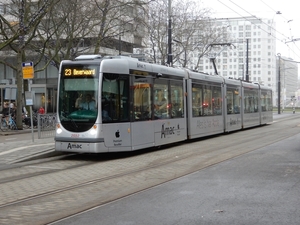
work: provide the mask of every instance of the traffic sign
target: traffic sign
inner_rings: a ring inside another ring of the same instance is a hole
[[[23,79],[33,79],[34,77],[34,73],[33,62],[23,62],[22,65]]]

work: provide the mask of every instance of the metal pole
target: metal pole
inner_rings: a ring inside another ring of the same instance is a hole
[[[280,67],[281,59],[281,55],[280,53],[276,54],[278,55],[278,114],[282,113],[279,111],[281,110],[280,107],[280,99],[281,93],[280,94],[281,90],[280,74]]]
[[[33,118],[33,111],[32,107],[33,101],[32,104],[30,106],[30,116],[31,124],[31,128],[32,142],[34,142],[34,133]],[[28,86],[29,92],[31,93],[32,101],[33,99],[31,88],[32,81],[30,78],[28,81]]]
[[[172,66],[173,62],[172,53],[172,28],[171,11],[171,0],[168,0],[168,57],[167,64],[170,66]]]
[[[121,55],[121,34],[119,34],[119,55]]]
[[[17,55],[17,78],[16,76],[17,82],[17,115],[16,122],[18,129],[22,130],[23,129],[22,120],[22,95],[23,81],[22,66],[23,56],[24,54],[25,36],[24,36],[26,31],[25,28],[24,21],[25,1],[26,0],[20,0],[19,3],[19,43]]]
[[[249,74],[248,70],[249,66],[249,39],[246,39],[247,44],[246,55],[246,81],[249,82]]]

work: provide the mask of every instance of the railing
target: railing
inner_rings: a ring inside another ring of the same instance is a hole
[[[38,125],[38,139],[53,137],[55,136],[56,115],[56,114],[57,113],[53,113],[49,114],[38,114],[38,119],[37,117]]]

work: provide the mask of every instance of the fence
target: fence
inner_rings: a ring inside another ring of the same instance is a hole
[[[38,114],[37,120],[38,124],[37,123],[38,129],[38,139],[53,137],[55,136],[56,117],[56,113],[51,113],[53,114]]]

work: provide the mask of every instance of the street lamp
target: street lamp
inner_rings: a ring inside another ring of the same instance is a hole
[[[281,79],[281,81],[283,80],[283,83],[281,89],[283,93],[281,94],[281,98],[283,97],[282,103],[283,101],[282,108],[282,112],[285,108],[286,104],[286,89],[287,91],[286,84],[286,70],[295,69],[294,67],[290,67],[286,68],[284,64],[283,67],[285,68],[281,68],[281,72],[283,72],[283,79]]]
[[[171,11],[171,0],[168,0],[168,55],[167,64],[170,66],[172,66],[173,62],[172,51],[172,28]]]

